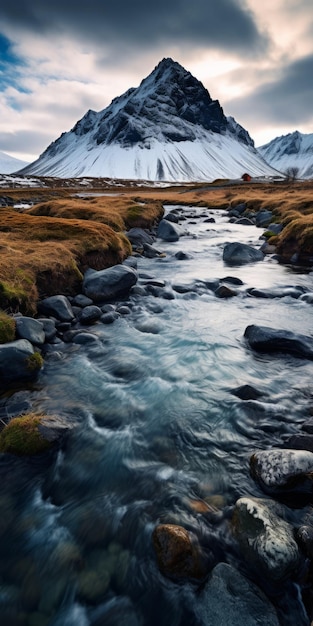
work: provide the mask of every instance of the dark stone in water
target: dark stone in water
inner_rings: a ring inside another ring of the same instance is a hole
[[[154,239],[150,232],[141,228],[131,228],[127,233],[126,231],[126,236],[127,236],[132,245],[139,247],[143,245],[144,243],[148,244],[152,244]]]
[[[241,265],[253,262],[258,262],[264,260],[264,255],[260,250],[256,249],[251,246],[237,242],[235,242],[226,244],[223,253],[223,260],[225,264],[232,265]]]
[[[83,286],[83,292],[95,302],[103,302],[112,300],[129,292],[130,288],[137,283],[137,273],[133,269],[123,265],[116,265],[116,266],[96,272],[84,277]]]
[[[313,453],[313,434],[306,433],[301,433],[293,435],[284,441],[284,447],[291,449],[303,450],[307,450]]]
[[[73,298],[72,303],[73,304],[80,307],[85,307],[89,306],[93,304],[93,301],[89,298],[83,294],[78,294]]]
[[[195,540],[185,528],[172,524],[160,524],[155,529],[153,533],[153,544],[155,549],[160,570],[164,575],[171,578],[184,579],[189,578],[194,579],[203,580],[207,574],[201,555],[200,549]]]
[[[207,218],[202,221],[205,223],[214,223],[217,221],[212,217],[208,218]]]
[[[248,384],[247,384],[240,386],[231,391],[231,394],[236,396],[243,400],[255,400],[264,395],[263,393],[259,391],[254,387]]]
[[[244,284],[242,280],[240,278],[229,276],[228,276],[221,279],[221,282],[227,282],[227,283],[240,286]]]
[[[164,219],[170,222],[178,224],[179,222],[179,216],[176,214],[171,212],[164,216]]]
[[[255,584],[245,577],[236,569],[225,563],[219,563],[213,570],[210,579],[199,594],[197,599],[196,612],[201,621],[202,626],[250,626],[279,626],[279,621],[275,609],[262,591]]]
[[[40,346],[45,342],[45,334],[44,330],[43,325],[40,321],[32,318],[26,317],[16,317],[15,320],[16,328],[16,332],[17,338],[21,339],[25,339],[31,342],[32,344]]]
[[[86,325],[93,324],[99,320],[102,314],[102,310],[97,306],[93,305],[89,306],[88,306],[83,309],[80,317],[79,320],[81,324]]]
[[[175,224],[168,221],[163,218],[158,225],[157,236],[165,241],[172,242],[178,241],[180,236],[181,236],[182,232],[181,228]]]
[[[313,360],[313,340],[311,337],[285,330],[278,330],[268,327],[253,325],[249,325],[245,331],[244,336],[248,341],[249,345],[255,350],[259,352],[270,353],[277,353],[290,354],[297,357]]]
[[[193,258],[192,255],[189,254],[182,251],[180,251],[176,253],[175,256],[177,260],[189,260]]]
[[[220,298],[224,298],[225,299],[233,297],[239,294],[238,293],[238,292],[225,285],[220,285],[215,292],[215,295]]]
[[[104,324],[111,324],[120,316],[114,311],[109,312],[105,313],[101,316],[100,321]]]

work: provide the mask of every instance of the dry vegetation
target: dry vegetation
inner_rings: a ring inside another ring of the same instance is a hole
[[[21,213],[11,208],[0,208],[0,308],[10,311],[20,310],[31,314],[35,313],[37,298],[57,293],[72,294],[80,289],[82,273],[87,267],[101,269],[122,261],[131,251],[130,245],[123,232],[135,226],[150,228],[159,220],[163,213],[162,204],[196,205],[216,209],[226,209],[242,202],[246,203],[248,212],[255,212],[261,208],[272,209],[277,221],[286,224],[282,234],[270,240],[277,245],[279,253],[287,260],[293,252],[298,252],[304,261],[313,256],[313,183],[273,183],[228,185],[226,181],[217,181],[213,184],[186,185],[160,188],[141,186],[118,187],[105,183],[102,189],[98,180],[97,187],[90,193],[110,193],[106,196],[74,198],[77,189],[66,186],[43,189],[1,190],[3,195],[7,194],[16,201],[28,199],[38,202],[33,208]]]

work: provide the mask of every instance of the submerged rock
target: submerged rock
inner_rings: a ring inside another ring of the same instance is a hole
[[[298,486],[304,486],[308,478],[312,476],[313,472],[313,453],[305,450],[281,449],[274,449],[255,452],[250,459],[250,466],[252,475],[265,491],[273,493],[283,490],[294,490]],[[310,480],[308,486],[308,490],[312,492],[312,484]]]
[[[253,262],[263,261],[264,257],[262,251],[246,244],[243,244],[239,242],[227,243],[223,251],[223,260],[225,264],[230,265],[241,265]]]
[[[233,567],[225,563],[219,563],[213,570],[210,578],[203,589],[198,596],[197,601],[196,612],[202,626],[279,626],[279,621],[275,609],[262,591],[252,582],[246,578]]]
[[[256,571],[260,569],[268,579],[275,581],[281,581],[286,579],[297,570],[300,562],[300,556],[297,544],[294,539],[292,526],[282,519],[283,508],[273,501],[250,497],[242,497],[236,503],[232,523],[235,536],[240,546],[243,556]]]
[[[183,579],[185,578],[198,579],[202,580],[207,574],[199,547],[188,531],[183,527],[172,524],[160,524],[155,529],[152,537],[155,550],[160,571],[166,576],[173,578]]]
[[[254,387],[248,384],[246,384],[238,387],[230,391],[231,394],[236,396],[243,400],[256,400],[260,397],[264,395],[264,394]]]
[[[275,353],[279,352],[311,360],[313,360],[313,338],[302,334],[297,334],[287,330],[279,330],[264,326],[250,325],[245,330],[244,336],[248,341],[249,345],[256,351],[268,353]]]

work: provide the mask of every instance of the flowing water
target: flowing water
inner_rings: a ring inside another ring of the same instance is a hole
[[[64,449],[52,458],[25,460],[3,455],[0,461],[0,596],[1,626],[188,626],[201,623],[195,615],[198,587],[173,583],[158,572],[151,536],[157,523],[178,523],[198,536],[210,566],[222,561],[244,568],[229,523],[234,502],[243,495],[264,496],[249,474],[249,457],[255,449],[280,446],[288,434],[297,433],[308,412],[312,389],[312,362],[286,356],[257,355],[247,346],[243,337],[246,326],[253,323],[312,334],[312,304],[290,297],[263,299],[250,297],[245,289],[299,285],[312,290],[312,275],[279,265],[274,259],[239,267],[226,268],[222,260],[223,245],[229,240],[257,244],[262,231],[254,227],[230,224],[224,213],[184,207],[186,235],[175,243],[156,242],[155,246],[167,253],[165,258],[138,259],[139,284],[150,282],[150,295],[132,295],[127,301],[132,311],[109,326],[98,323],[89,329],[98,337],[92,344],[56,346],[47,356],[37,387],[27,395],[36,409],[62,415],[73,426]],[[217,298],[207,286],[212,281],[232,275],[244,281],[236,297],[225,300]],[[229,392],[243,383],[252,385],[265,394],[260,401],[242,401]],[[297,598],[282,616],[283,624],[303,625],[301,603]],[[290,593],[290,587],[273,592],[278,607]],[[295,524],[301,520],[305,511],[289,511],[290,518]],[[179,261],[175,255],[181,249],[193,258]],[[151,287],[152,279],[166,282],[165,288]],[[204,222],[208,214],[215,217],[217,223]]]

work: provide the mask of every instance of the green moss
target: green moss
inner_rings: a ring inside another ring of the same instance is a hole
[[[9,308],[12,310],[19,310],[28,311],[28,306],[29,296],[23,286],[11,283],[4,281],[0,281],[0,306],[4,308]]]
[[[33,354],[27,358],[27,368],[31,371],[40,370],[43,366],[44,361],[42,357],[39,352],[34,352],[34,354]]]
[[[0,434],[0,452],[10,453],[22,456],[26,456],[38,454],[50,448],[51,444],[44,439],[39,432],[38,427],[43,416],[42,416],[31,413],[21,417],[13,418],[9,424],[4,428]]]
[[[6,313],[0,309],[0,344],[9,342],[14,341],[15,337],[16,324],[14,319]]]

